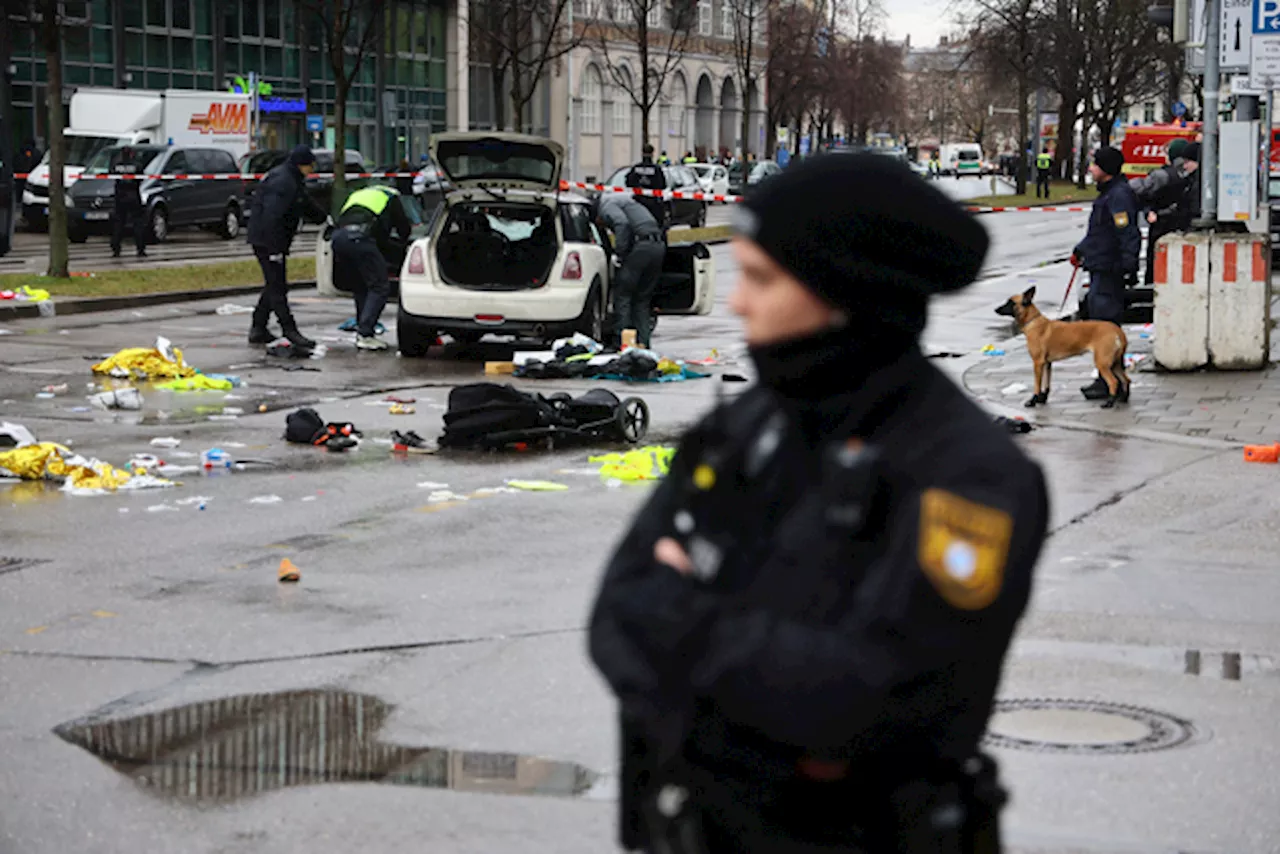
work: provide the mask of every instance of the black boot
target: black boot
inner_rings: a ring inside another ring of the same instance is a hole
[[[283,335],[293,346],[301,350],[305,350],[310,351],[315,349],[317,345],[315,341],[302,335],[297,328],[284,330]]]
[[[1110,397],[1110,389],[1105,381],[1100,377],[1095,379],[1092,384],[1081,389],[1082,393],[1087,400],[1093,401],[1106,399]]]
[[[248,335],[248,343],[254,345],[267,344],[274,340],[276,336],[266,327],[252,327]]]

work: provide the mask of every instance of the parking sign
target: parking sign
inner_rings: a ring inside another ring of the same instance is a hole
[[[1267,34],[1280,34],[1280,0],[1254,0],[1253,9],[1253,33],[1258,35]]]

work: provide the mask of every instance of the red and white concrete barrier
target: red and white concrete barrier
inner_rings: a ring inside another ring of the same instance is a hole
[[[1225,234],[1213,236],[1210,246],[1208,293],[1208,350],[1210,363],[1216,368],[1226,370],[1254,370],[1264,368],[1269,361],[1270,305],[1270,257],[1268,236],[1257,234]]]
[[[1207,233],[1174,233],[1162,237],[1155,248],[1154,277],[1156,331],[1154,353],[1157,363],[1168,370],[1185,371],[1200,369],[1208,365],[1209,296],[1210,242]]]

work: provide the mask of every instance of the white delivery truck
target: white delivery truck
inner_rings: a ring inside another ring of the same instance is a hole
[[[193,145],[225,147],[237,160],[249,150],[251,137],[251,97],[246,94],[192,90],[139,90],[81,87],[71,97],[69,126],[65,129],[66,155],[64,186],[69,188],[79,177],[84,167],[99,151],[113,146],[129,144]],[[23,214],[30,228],[42,230],[47,226],[49,171],[47,154],[27,180],[22,200]]]
[[[981,178],[983,169],[983,154],[981,146],[976,143],[956,143],[942,145],[940,156],[940,168],[943,174],[947,175],[962,176],[971,175]]]

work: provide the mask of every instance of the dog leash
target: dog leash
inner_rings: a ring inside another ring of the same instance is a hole
[[[1079,267],[1073,265],[1073,270],[1064,297],[1062,304],[1059,311],[1059,317],[1062,313],[1064,311],[1075,280],[1079,270]]]

